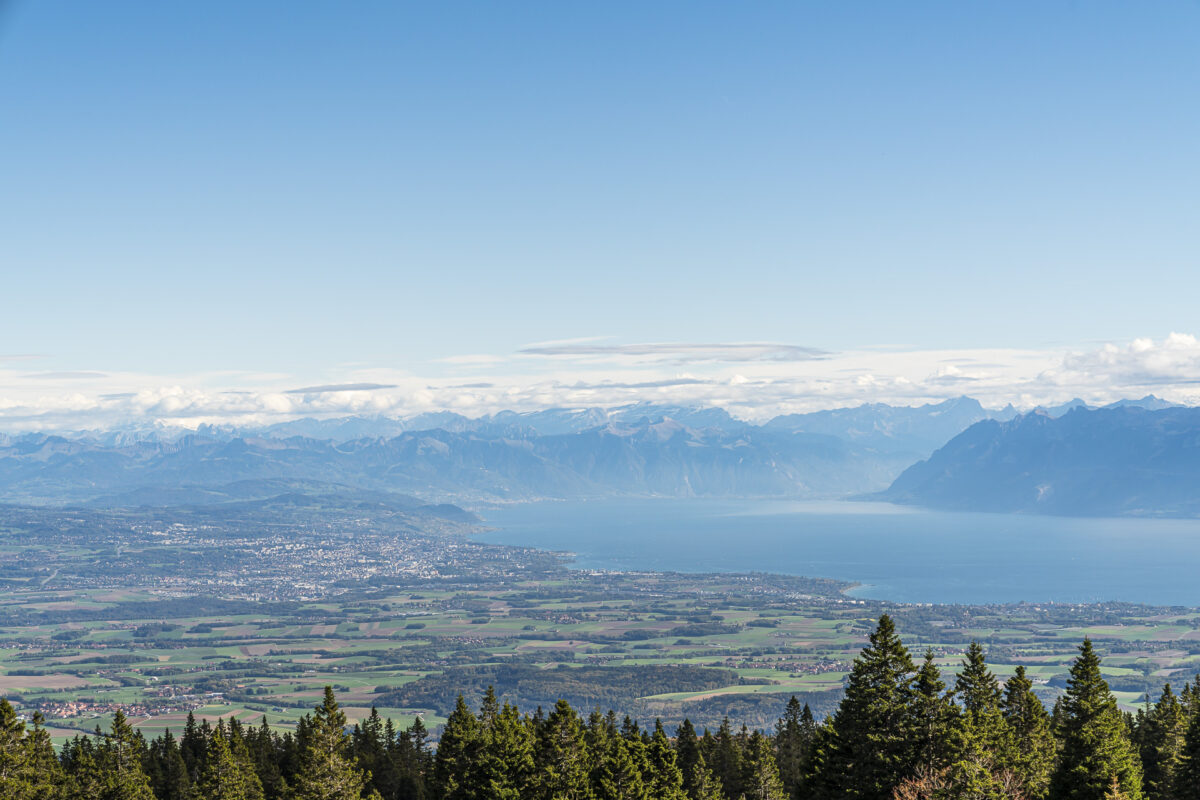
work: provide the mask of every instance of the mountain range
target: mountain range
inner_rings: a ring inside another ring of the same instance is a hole
[[[627,495],[832,498],[872,494],[897,502],[946,507],[1079,513],[1101,500],[1112,513],[1183,513],[1184,503],[1149,493],[1141,506],[1133,499],[1118,503],[1112,486],[1090,499],[1080,494],[1091,482],[1054,476],[1069,465],[1053,456],[1078,437],[1093,435],[1078,419],[1106,418],[1140,420],[1139,414],[1188,414],[1152,396],[1093,411],[1079,402],[1021,415],[1011,408],[992,410],[964,397],[914,408],[880,404],[776,417],[760,425],[737,419],[722,409],[640,403],[616,408],[553,409],[522,413],[507,411],[475,419],[447,412],[400,419],[377,417],[302,419],[256,429],[203,428],[175,437],[162,429],[0,436],[0,502],[114,506],[199,505],[260,499],[288,492],[324,494],[358,492],[411,495],[423,503],[461,502],[469,504]],[[1132,424],[1123,458],[1142,451],[1147,430]],[[1102,473],[1104,447],[1086,453]],[[1032,431],[1061,431],[1040,441]],[[1024,475],[1038,473],[1032,494]],[[992,451],[1005,453],[1004,458],[986,460]]]
[[[1077,407],[1057,418],[1041,411],[1020,415],[1008,421],[987,420],[974,424],[926,459],[907,468],[878,499],[937,508],[1005,512],[1023,512],[1095,516],[1200,516],[1200,408],[1139,406],[1127,403],[1101,409]]]

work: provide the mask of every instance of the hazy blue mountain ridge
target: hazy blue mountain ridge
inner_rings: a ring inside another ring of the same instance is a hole
[[[169,442],[141,441],[121,447],[55,436],[23,436],[0,448],[0,497],[10,502],[113,502],[116,497],[135,503],[173,496],[189,503],[203,503],[213,490],[222,496],[242,482],[307,482],[412,494],[428,499],[515,500],[601,496],[620,494],[683,496],[749,496],[832,497],[882,488],[908,463],[828,436],[775,432],[746,425],[739,432],[691,428],[668,418],[652,422],[644,417],[635,423],[613,423],[576,433],[540,436],[519,428],[514,436],[437,429],[407,432],[395,437],[337,442],[305,438],[240,437],[224,439],[193,435]]]
[[[198,505],[264,498],[274,493],[372,492],[401,493],[428,501],[481,502],[616,496],[835,498],[890,490],[882,496],[902,502],[965,508],[1048,510],[1054,513],[1110,513],[1121,486],[1106,486],[1100,473],[1085,481],[1082,468],[1107,463],[1103,447],[1087,453],[1076,480],[1053,474],[1036,482],[1039,500],[1033,502],[1023,466],[1084,444],[1073,437],[1094,435],[1075,429],[1040,439],[1026,431],[1055,418],[1046,412],[1019,416],[1010,408],[992,412],[968,397],[912,408],[876,404],[775,418],[762,426],[735,419],[726,410],[640,403],[611,409],[551,409],[535,412],[505,412],[474,419],[448,412],[400,420],[378,417],[298,420],[252,432],[206,426],[191,434],[168,436],[162,428],[60,435],[30,434],[0,438],[0,502],[91,503],[106,505]],[[1141,506],[1130,497],[1117,513],[1181,513],[1178,499],[1148,493]],[[1149,397],[1111,405],[1109,412],[1186,411]],[[971,461],[996,443],[997,431],[1008,449],[1003,464]],[[1139,441],[1123,457],[1136,461],[1147,443]],[[1165,480],[1173,479],[1171,464],[1156,465]],[[1115,426],[1105,440],[1132,435]],[[1094,499],[1082,495],[1087,487],[1097,487]],[[914,466],[944,443],[946,448]]]
[[[895,502],[947,509],[1096,516],[1130,515],[1195,516],[1200,510],[1200,408],[1166,407],[1151,411],[1137,405],[1125,404],[1099,409],[1076,408],[1057,418],[1041,412],[1021,415],[1008,422],[982,421],[962,432],[926,460],[907,468],[879,498]]]

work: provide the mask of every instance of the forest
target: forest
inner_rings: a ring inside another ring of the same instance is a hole
[[[1049,711],[1037,697],[1023,667],[1002,684],[989,668],[982,646],[971,643],[953,680],[944,680],[930,651],[918,665],[899,637],[892,619],[884,614],[854,662],[837,710],[820,721],[793,697],[773,730],[754,730],[725,721],[715,730],[698,731],[687,719],[670,734],[659,721],[645,727],[612,711],[574,709],[567,700],[525,714],[489,689],[475,711],[460,696],[436,743],[420,720],[401,730],[377,713],[351,726],[329,686],[322,703],[290,732],[245,725],[232,718],[212,724],[190,717],[178,738],[168,730],[150,741],[118,711],[108,730],[77,736],[56,750],[37,713],[28,726],[7,701],[0,701],[0,793],[15,800],[544,800],[1040,800],[1186,800],[1200,796],[1200,678],[1177,693],[1165,684],[1157,700],[1134,713],[1122,712],[1101,673],[1099,655],[1085,638],[1071,667],[1066,689]]]

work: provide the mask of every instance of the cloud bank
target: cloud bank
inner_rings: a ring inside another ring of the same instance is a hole
[[[537,345],[524,348],[518,352],[528,355],[579,357],[584,356],[617,357],[644,357],[681,363],[722,362],[730,363],[763,361],[772,362],[806,361],[828,357],[830,353],[816,348],[776,343],[655,343],[620,345],[607,345],[575,343]]]
[[[323,375],[245,374],[158,375],[82,369],[31,374],[0,365],[0,432],[160,427],[193,429],[201,424],[256,426],[302,417],[375,416],[403,417],[431,411],[451,411],[474,417],[502,410],[531,411],[552,407],[608,407],[637,402],[722,406],[739,417],[759,421],[775,415],[872,402],[912,405],[968,394],[991,407],[1052,405],[1077,397],[1096,404],[1153,393],[1176,402],[1200,405],[1200,339],[1176,332],[1162,340],[1142,339],[1073,350],[1000,349],[938,350],[879,348],[834,353],[799,345],[753,343],[604,345],[588,340],[532,345],[508,354],[483,354],[424,363],[422,369],[387,366],[348,369]]]

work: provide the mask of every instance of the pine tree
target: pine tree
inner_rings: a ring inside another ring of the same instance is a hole
[[[64,776],[49,734],[44,727],[44,718],[40,712],[35,712],[32,718],[32,729],[28,731],[25,740],[25,782],[30,800],[55,800],[63,795]]]
[[[88,737],[76,736],[64,746],[60,759],[66,778],[64,788],[66,797],[76,800],[105,797],[106,791],[105,783],[106,776],[100,762],[100,750]]]
[[[242,768],[235,760],[229,746],[223,726],[218,724],[210,738],[204,769],[197,785],[198,794],[206,800],[249,800],[246,777]]]
[[[656,720],[655,728],[650,744],[646,750],[650,779],[646,781],[650,794],[656,800],[686,800],[687,795],[684,790],[683,774],[678,765],[676,755],[670,744],[660,721]]]
[[[1178,798],[1193,798],[1200,797],[1200,708],[1196,703],[1194,692],[1191,697],[1191,712],[1188,718],[1182,753],[1175,780],[1174,792]]]
[[[590,796],[590,786],[587,769],[588,758],[582,733],[582,726],[577,714],[566,701],[560,699],[551,712],[536,726],[535,764],[536,772],[530,797],[548,800],[584,800]]]
[[[729,720],[724,718],[715,736],[710,737],[706,730],[705,739],[708,747],[702,750],[713,774],[720,783],[728,797],[737,798],[742,794],[741,785],[742,768],[741,761],[742,754],[735,735],[732,730]]]
[[[1148,800],[1188,800],[1188,798],[1177,796],[1175,792],[1177,777],[1184,754],[1187,725],[1184,709],[1168,683],[1164,687],[1159,701],[1145,717],[1139,728],[1140,747],[1144,773],[1144,789]]]
[[[958,708],[945,692],[947,686],[942,679],[932,650],[927,650],[921,667],[914,682],[913,718],[916,752],[915,756],[916,766],[924,774],[935,774],[945,769],[953,762],[953,749],[960,723]]]
[[[326,686],[323,704],[317,707],[307,734],[307,740],[293,792],[293,800],[357,800],[362,796],[367,777],[348,754],[348,738],[345,732],[346,716],[339,708],[331,687]]]
[[[702,755],[693,765],[687,778],[688,790],[688,796],[693,800],[724,800],[725,796],[720,782],[708,768]]]
[[[829,732],[817,754],[815,787],[820,795],[829,798],[852,797],[858,800],[888,800],[894,788],[913,771],[916,764],[915,732],[912,712],[914,663],[897,635],[891,618],[885,614],[881,618],[866,647],[854,662],[844,696],[833,719]]]
[[[792,696],[786,706],[784,716],[778,721],[774,740],[776,760],[786,796],[796,796],[807,768],[812,743],[812,737],[815,727],[810,710],[806,703],[802,708],[796,697]]]
[[[265,800],[265,793],[260,779],[257,773],[254,760],[250,752],[243,727],[233,716],[229,718],[229,749],[236,766],[243,776],[244,793],[247,800]]]
[[[24,741],[25,726],[7,699],[0,699],[0,793],[5,797],[15,797],[25,794],[24,776],[27,754]]]
[[[648,794],[643,775],[643,770],[632,752],[631,741],[623,735],[606,736],[606,747],[593,780],[594,795],[597,800],[650,800],[655,796]]]
[[[487,713],[487,706],[485,702],[485,713],[480,715],[488,726],[485,731],[482,756],[473,781],[477,789],[477,796],[491,800],[519,800],[527,795],[534,773],[534,747],[529,728],[524,724],[516,708],[506,703],[494,716]]]
[[[1071,667],[1066,693],[1063,697],[1061,728],[1062,748],[1060,761],[1052,778],[1050,795],[1057,800],[1101,800],[1115,783],[1128,800],[1143,800],[1141,771],[1126,731],[1124,722],[1115,700],[1100,672],[1100,660],[1088,638],[1080,647],[1080,654]]]
[[[142,740],[136,734],[121,711],[117,709],[112,722],[110,732],[104,735],[104,742],[100,750],[99,762],[104,787],[102,796],[104,800],[155,800],[148,778],[142,768]]]
[[[696,800],[696,794],[697,788],[693,782],[698,776],[695,768],[703,759],[700,748],[700,741],[690,720],[685,718],[676,731],[675,746],[677,763],[683,776],[684,791],[692,800]]]
[[[473,797],[471,769],[476,762],[479,750],[482,745],[482,733],[479,721],[471,711],[461,693],[457,699],[455,708],[448,717],[435,755],[434,770],[435,781],[444,800],[466,800]]]
[[[956,680],[955,693],[963,708],[962,721],[955,746],[956,753],[947,777],[955,793],[964,797],[985,798],[999,798],[1005,795],[1005,784],[1016,782],[1011,765],[1012,733],[1001,709],[1001,692],[998,681],[988,668],[982,647],[975,641],[969,645],[960,673]]]
[[[191,793],[191,780],[178,743],[169,729],[162,736],[151,744],[149,760],[154,764],[156,768],[146,770],[151,781],[151,786],[157,800],[189,800]]]
[[[756,730],[747,739],[743,762],[742,791],[746,800],[784,800],[787,796],[777,768],[772,745],[766,736]]]
[[[1022,788],[1024,795],[1031,800],[1041,800],[1046,797],[1057,756],[1057,745],[1052,734],[1050,718],[1043,704],[1032,691],[1033,683],[1028,679],[1024,666],[1018,666],[1013,676],[1006,683],[1003,704],[1003,712],[1013,733],[1013,747],[1011,755],[1011,766]]]

